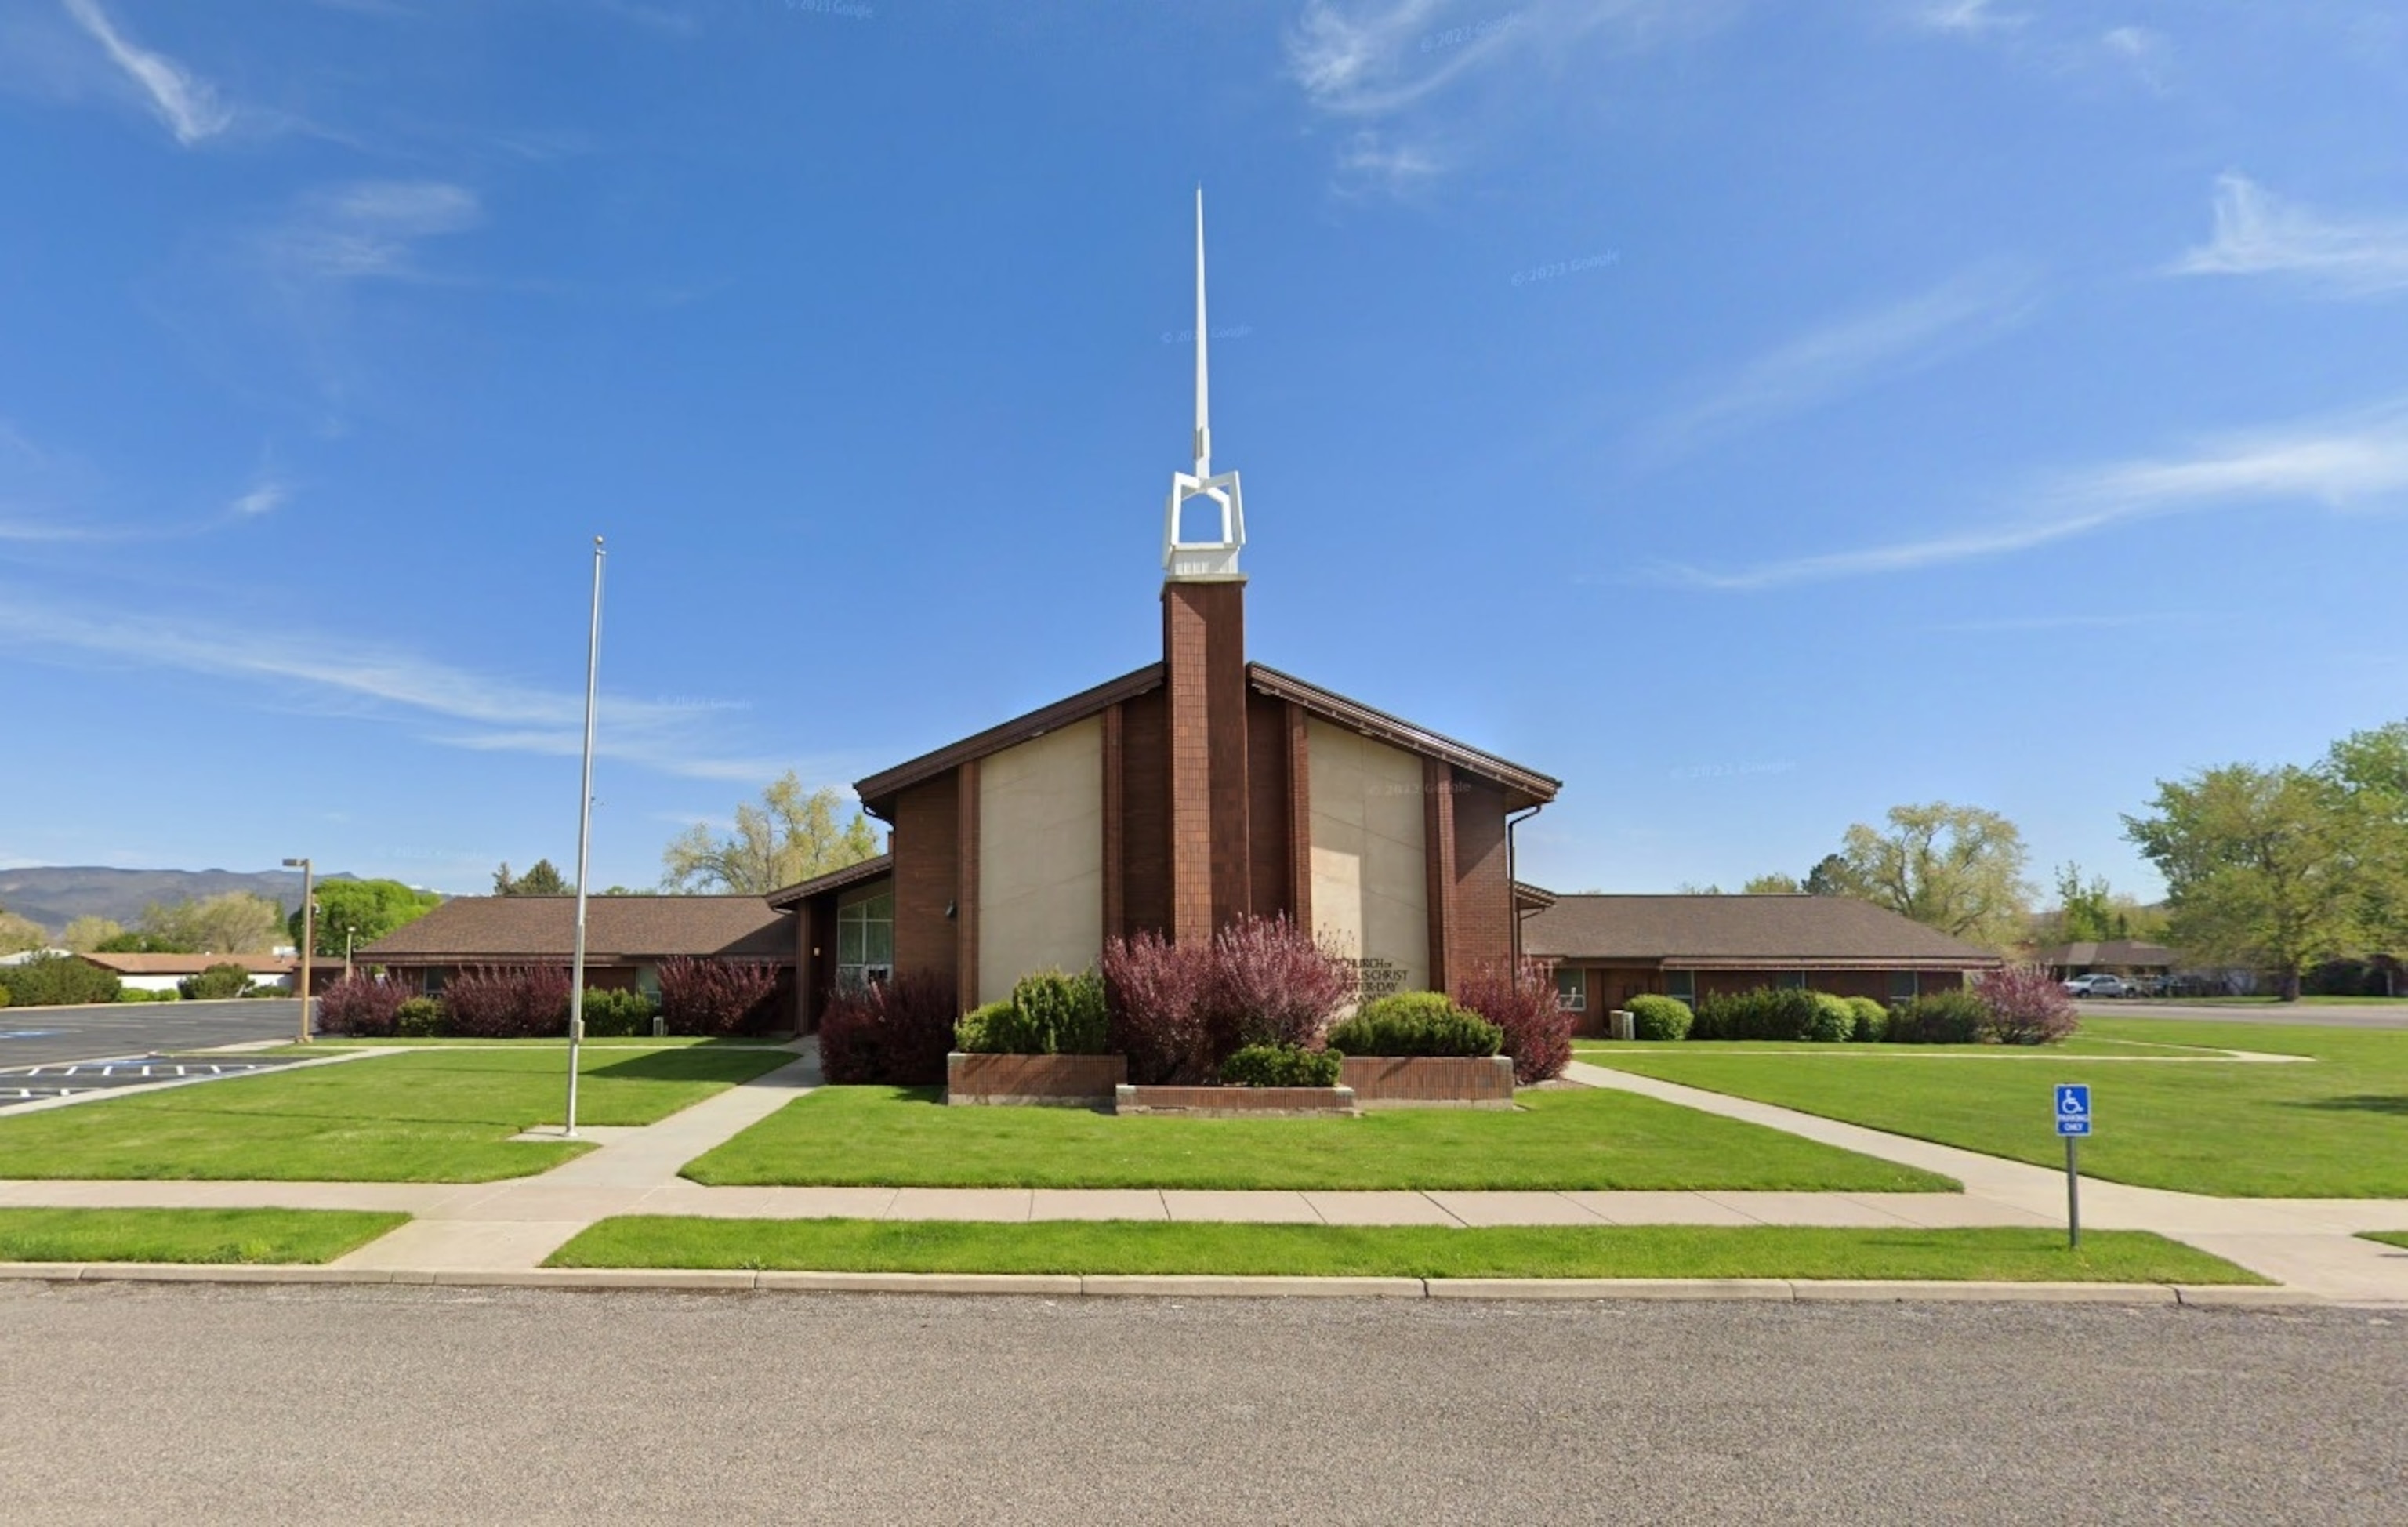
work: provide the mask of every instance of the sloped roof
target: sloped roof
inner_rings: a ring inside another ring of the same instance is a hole
[[[1652,961],[1675,969],[1972,968],[1999,965],[1999,957],[1873,904],[1845,897],[1800,895],[1566,895],[1525,919],[1525,952],[1539,958]]]
[[[2036,955],[2041,963],[2052,966],[2073,966],[2172,967],[2180,962],[2180,956],[2165,945],[2127,939],[2119,940],[2077,942],[2041,949]]]
[[[1554,800],[1562,782],[1256,662],[1247,664],[1249,687],[1274,698],[1290,700],[1326,720],[1420,755],[1435,757],[1504,786],[1511,810]],[[1165,682],[1164,664],[1158,661],[856,782],[856,795],[878,814],[898,791],[939,775],[950,770],[1088,717],[1160,686]]]
[[[200,973],[214,965],[237,964],[252,974],[287,974],[298,969],[297,957],[253,954],[242,955],[89,952],[79,956],[86,961],[122,975],[147,976],[181,976]]]
[[[846,888],[893,872],[894,857],[891,851],[769,893],[765,901],[771,907],[790,911],[810,897]]]
[[[587,947],[590,959],[609,960],[687,955],[770,959],[791,963],[795,955],[792,919],[757,896],[691,896],[646,895],[588,897]],[[355,952],[355,960],[409,964],[567,960],[574,951],[574,897],[458,897]]]

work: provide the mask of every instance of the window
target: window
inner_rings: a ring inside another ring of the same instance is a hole
[[[1696,981],[1694,972],[1684,971],[1666,971],[1664,974],[1665,991],[1667,995],[1679,1000],[1694,1007],[1696,1003]]]
[[[1888,978],[1888,999],[1894,1002],[1913,1001],[1919,995],[1919,983],[1917,973],[1912,971],[1890,972]]]
[[[891,889],[838,907],[838,917],[837,989],[856,990],[867,985],[882,984],[892,977],[895,899]]]
[[[657,1008],[661,1003],[662,1000],[658,970],[656,965],[647,963],[638,965],[636,976],[637,989]]]
[[[1555,973],[1557,1007],[1562,1011],[1579,1013],[1586,1010],[1586,978],[1584,970],[1559,967]]]
[[[1807,986],[1807,978],[1803,972],[1781,973],[1774,984],[1780,989],[1804,989]]]
[[[438,967],[429,967],[424,970],[422,989],[423,995],[430,997],[439,996],[443,988],[443,971]]]

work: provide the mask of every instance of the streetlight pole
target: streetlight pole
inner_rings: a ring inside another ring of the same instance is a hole
[[[304,876],[302,905],[303,925],[300,945],[298,1044],[307,1044],[312,1043],[310,1006],[310,986],[315,929],[314,869],[311,858],[304,857],[283,859],[283,867],[302,869]]]
[[[577,1132],[577,1102],[586,955],[590,833],[599,642],[605,552],[603,538],[597,535],[594,542],[593,580],[575,900],[575,919],[568,1041],[568,1064],[565,1135],[573,1139]]]

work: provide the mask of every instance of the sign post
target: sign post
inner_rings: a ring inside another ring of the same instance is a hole
[[[2080,1242],[2078,1149],[2080,1140],[2091,1133],[2092,1116],[2088,1085],[2085,1084],[2059,1084],[2055,1090],[2055,1114],[2057,1132],[2065,1140],[2069,1236],[2069,1247],[2078,1249]]]

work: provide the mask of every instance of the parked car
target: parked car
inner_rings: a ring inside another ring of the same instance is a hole
[[[2121,998],[2129,994],[2129,988],[2120,977],[2105,973],[2092,973],[2074,977],[2063,982],[2064,989],[2071,995],[2077,997],[2102,998]]]

